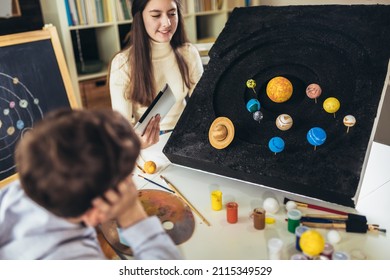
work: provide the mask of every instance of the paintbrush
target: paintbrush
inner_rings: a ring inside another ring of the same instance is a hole
[[[288,201],[292,201],[296,203],[298,207],[307,208],[309,208],[323,211],[336,214],[343,215],[348,215],[348,213],[346,212],[333,209],[316,205],[300,202],[286,198],[284,198],[284,203],[285,205]]]
[[[379,225],[375,224],[368,224],[367,227],[368,225],[368,230],[371,231],[378,231],[386,234],[387,230],[379,227]]]
[[[345,215],[329,214],[306,214],[301,217],[310,218],[326,219],[334,221],[343,221],[355,219],[359,219],[363,220],[367,222],[366,216],[355,214],[350,213]]]
[[[317,228],[332,229],[345,229],[347,233],[348,232],[357,233],[365,233],[368,231],[377,231],[381,232],[386,233],[386,229],[379,228],[379,225],[369,224],[361,224],[357,223],[355,224],[348,221],[344,223],[334,222],[320,222],[322,223],[314,222],[301,222],[302,225],[309,227]]]
[[[195,212],[201,219],[204,222],[209,226],[211,225],[203,215],[188,201],[174,185],[167,180],[164,176],[160,175],[160,177],[175,193],[177,195]]]
[[[386,233],[386,229],[379,228],[379,225],[373,224],[367,224],[366,217],[357,215],[348,220],[342,221],[334,221],[326,219],[321,220],[320,218],[305,218],[308,219],[313,219],[312,221],[308,220],[305,221],[305,219],[301,220],[301,224],[305,226],[317,228],[336,229],[344,229],[348,232],[359,233],[365,233],[368,231],[377,231],[381,232]]]
[[[364,215],[352,214],[351,213],[347,215],[332,215],[310,214],[304,215],[301,219],[302,224],[308,226],[326,228],[339,228],[346,229],[347,232],[353,232],[364,233],[368,230],[369,231],[377,231],[381,232],[386,233],[386,229],[381,228],[376,224],[367,224],[367,219]]]
[[[138,176],[151,183],[163,189],[168,191],[169,192],[174,193],[174,191],[161,185],[156,182],[154,182],[154,181],[143,176],[139,174],[137,174]]]
[[[137,168],[144,173],[146,173],[146,172],[137,162],[136,164]]]

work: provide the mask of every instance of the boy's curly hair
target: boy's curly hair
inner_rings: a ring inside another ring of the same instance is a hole
[[[120,113],[110,110],[58,109],[47,114],[19,143],[15,153],[15,161],[22,186],[29,197],[51,212],[61,217],[79,217],[89,209],[94,198],[101,196],[110,188],[115,189],[119,182],[129,175],[132,171],[140,151],[140,142],[129,123]]]

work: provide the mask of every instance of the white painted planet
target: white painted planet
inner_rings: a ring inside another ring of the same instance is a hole
[[[276,119],[276,125],[280,130],[285,131],[291,128],[293,124],[293,120],[291,116],[287,114],[280,114]]]
[[[285,206],[287,211],[294,209],[298,208],[297,207],[297,205],[293,200],[292,202],[291,200],[287,202]]]
[[[278,202],[275,198],[269,197],[264,200],[263,205],[264,210],[268,213],[275,214],[278,212],[279,208],[280,207]]]
[[[328,238],[329,243],[334,244],[336,244],[340,242],[341,240],[341,236],[338,231],[334,230],[330,230],[327,235],[327,240]]]
[[[348,127],[351,127],[355,125],[356,123],[356,118],[352,115],[346,115],[343,120],[344,125]]]

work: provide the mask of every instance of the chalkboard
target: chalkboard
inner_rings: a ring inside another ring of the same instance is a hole
[[[15,179],[17,175],[14,160],[14,152],[16,144],[23,136],[27,132],[33,128],[35,123],[42,119],[48,111],[62,107],[69,107],[73,108],[77,106],[65,60],[55,27],[49,26],[41,30],[21,33],[10,35],[0,36],[0,187]]]

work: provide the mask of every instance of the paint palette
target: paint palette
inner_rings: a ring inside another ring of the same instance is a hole
[[[149,216],[157,216],[160,220],[167,233],[172,239],[176,245],[186,242],[193,234],[195,227],[195,222],[193,214],[191,210],[180,198],[173,194],[164,191],[151,189],[143,189],[138,192],[139,199],[145,210]],[[121,239],[118,234],[118,226],[115,220],[112,220],[102,224],[101,229],[105,238],[112,247],[117,251],[125,255],[133,255],[132,251]]]

